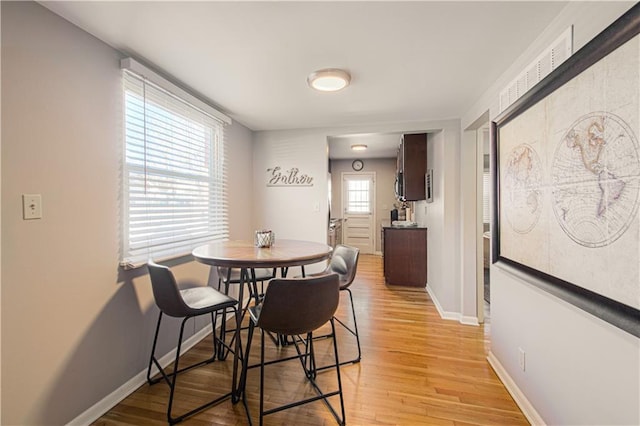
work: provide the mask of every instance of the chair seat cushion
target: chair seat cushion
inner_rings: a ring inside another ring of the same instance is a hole
[[[192,314],[220,309],[227,307],[231,307],[238,303],[236,300],[210,287],[196,287],[187,289],[180,290],[181,295],[186,305],[193,310]]]
[[[344,290],[348,288],[351,283],[348,281],[346,275],[341,274],[337,271],[333,270],[331,266],[330,265],[327,269],[321,272],[305,275],[308,277],[315,277],[327,275],[335,273],[337,273],[339,277],[340,286],[340,290]]]
[[[274,273],[273,269],[263,268],[255,268],[256,281],[261,281],[268,280],[274,278]],[[230,280],[231,283],[239,283],[240,279],[240,269],[234,268],[231,269]],[[228,274],[228,268],[219,267],[218,270],[218,274],[221,279],[226,282]],[[251,277],[251,273],[249,270],[249,278]]]

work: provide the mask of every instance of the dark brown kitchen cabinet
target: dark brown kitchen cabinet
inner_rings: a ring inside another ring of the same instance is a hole
[[[387,284],[408,286],[425,287],[427,283],[427,228],[403,228],[385,227],[383,240],[384,270],[385,280]]]
[[[425,185],[425,175],[427,171],[427,134],[423,133],[419,134],[403,134],[398,152],[397,161],[398,174],[402,179],[401,189],[403,200],[407,201],[426,200]]]

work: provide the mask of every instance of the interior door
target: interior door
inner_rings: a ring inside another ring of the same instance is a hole
[[[343,183],[342,187],[343,225],[343,240],[345,244],[359,248],[361,253],[366,254],[373,254],[375,246],[375,234],[374,230],[375,216],[375,173],[342,173],[342,179]]]

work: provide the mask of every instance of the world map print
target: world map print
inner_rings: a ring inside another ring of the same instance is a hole
[[[638,141],[628,125],[618,116],[605,112],[594,112],[580,118],[573,123],[557,145],[550,172],[553,211],[560,227],[575,242],[586,247],[602,247],[610,244],[619,238],[629,227],[638,209],[640,190],[638,183],[640,172],[640,160],[638,152]]]
[[[538,222],[543,206],[541,185],[543,174],[540,159],[535,150],[529,144],[521,144],[513,149],[507,156],[503,188],[505,201],[510,206],[505,212],[508,223],[515,232],[523,234],[532,230]]]
[[[497,259],[513,267],[534,283],[545,283],[545,289],[566,291],[569,303],[580,300],[581,307],[590,306],[600,296],[640,312],[640,100],[640,33],[634,36],[566,81],[563,74],[558,74],[557,85],[544,86],[519,108],[508,110],[497,120],[493,134],[496,151],[496,207]]]

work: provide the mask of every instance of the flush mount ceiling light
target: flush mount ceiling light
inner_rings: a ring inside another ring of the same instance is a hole
[[[322,70],[316,71],[310,74],[307,79],[309,86],[317,90],[331,92],[340,90],[346,87],[350,82],[351,77],[349,73],[340,69],[324,69]]]
[[[353,151],[363,151],[367,149],[369,147],[365,144],[355,144],[350,146]]]

